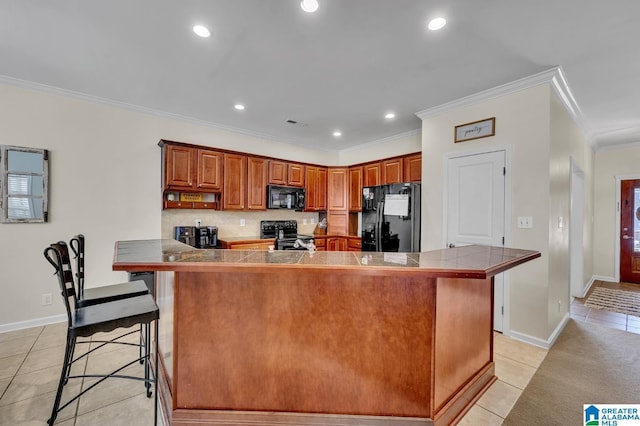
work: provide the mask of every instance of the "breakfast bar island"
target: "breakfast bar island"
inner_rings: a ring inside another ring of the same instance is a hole
[[[540,256],[536,251],[480,246],[471,246],[418,253],[198,250],[173,240],[117,241],[112,269],[123,271],[154,271],[156,278],[156,299],[160,309],[159,356],[159,392],[166,424],[179,425],[442,425],[455,424],[495,380],[493,356],[493,276]]]

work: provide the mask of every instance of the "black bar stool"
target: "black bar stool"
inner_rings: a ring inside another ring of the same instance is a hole
[[[84,306],[111,301],[147,294],[149,293],[149,289],[144,281],[140,280],[85,289],[85,268],[84,264],[85,258],[85,238],[83,234],[79,234],[70,239],[69,246],[74,254],[76,262],[77,291],[77,295],[79,306]]]
[[[57,392],[51,416],[48,420],[48,425],[53,425],[59,412],[82,395],[106,379],[111,377],[144,381],[148,398],[155,392],[154,424],[157,424],[158,397],[157,390],[158,340],[157,342],[159,310],[151,295],[146,294],[102,303],[79,306],[67,249],[66,242],[57,242],[44,249],[44,256],[55,269],[68,317],[68,324],[65,353]],[[107,341],[92,341],[101,344],[74,358],[76,344],[89,344],[91,340],[77,340],[83,337],[90,337],[99,332],[109,332],[119,328],[128,328],[136,324],[149,326],[154,323],[155,337],[155,372],[150,369],[150,337],[144,340],[144,355],[107,374],[70,375],[72,364],[108,344],[138,346],[140,344],[118,341],[123,337],[136,332],[129,332]],[[61,406],[61,400],[63,389],[68,380],[86,377],[95,377],[100,379]],[[145,377],[122,375],[117,373],[139,361],[145,364]],[[151,384],[155,385],[153,393],[151,390]]]
[[[76,269],[75,273],[77,280],[77,302],[79,307],[92,305],[132,297],[149,294],[149,289],[144,281],[139,280],[116,284],[107,285],[85,289],[85,236],[82,234],[77,234],[69,241],[69,246],[74,254],[76,262]],[[140,356],[143,360],[142,348],[145,341],[150,332],[150,328],[146,326],[143,333],[141,324],[141,335]],[[65,257],[63,252],[63,263],[69,258],[68,253]],[[70,268],[70,260],[68,263]]]

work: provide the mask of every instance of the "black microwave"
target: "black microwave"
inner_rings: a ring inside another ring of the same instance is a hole
[[[288,209],[300,211],[304,210],[305,206],[305,188],[280,186],[274,185],[267,185],[267,208],[272,209]]]

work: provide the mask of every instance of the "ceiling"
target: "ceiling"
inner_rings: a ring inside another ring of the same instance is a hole
[[[579,109],[581,126],[595,147],[640,141],[640,1],[618,0],[614,3],[600,0],[459,0],[453,1],[403,0],[319,0],[319,10],[311,15],[301,10],[299,0],[27,0],[0,0],[0,70],[1,82],[28,85],[35,83],[123,105],[175,116],[293,144],[335,151],[417,130],[422,126],[415,113],[560,66]],[[443,15],[448,25],[436,32],[425,29],[429,19]],[[194,24],[207,25],[212,35],[207,39],[195,36],[191,29]],[[247,106],[243,112],[232,108],[238,102]],[[388,111],[396,112],[393,120],[383,118]],[[338,129],[343,133],[339,138],[331,135]]]

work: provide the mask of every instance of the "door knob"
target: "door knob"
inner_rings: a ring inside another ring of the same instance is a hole
[[[627,240],[631,238],[631,237],[627,235],[623,235],[622,238],[625,240]]]
[[[455,248],[455,244],[451,243],[447,246],[450,248]]]

